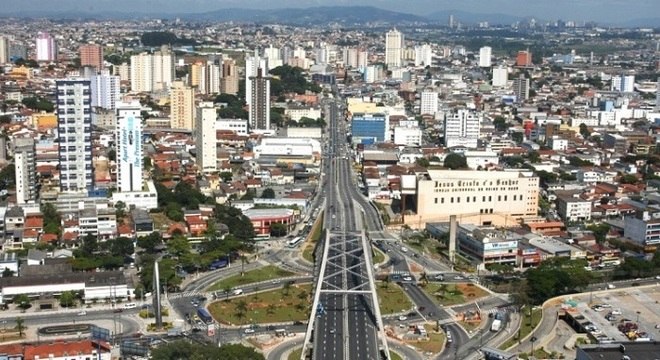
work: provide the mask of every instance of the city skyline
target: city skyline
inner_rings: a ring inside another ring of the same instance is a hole
[[[290,0],[275,0],[268,3],[269,9],[289,8],[304,8],[318,6],[372,6],[393,11],[431,17],[433,12],[468,12],[476,14],[503,14],[522,17],[533,17],[545,20],[564,19],[582,21],[595,21],[617,23],[633,20],[654,17],[648,14],[660,14],[660,2],[652,0],[637,0],[633,2],[618,0],[582,0],[578,2],[567,0],[558,0],[551,2],[539,0],[499,0],[488,2],[476,0],[467,0],[459,3],[447,0],[412,0],[404,4],[391,0],[378,0],[374,1],[364,0],[349,1],[311,0],[298,1]],[[173,16],[232,8],[265,9],[262,2],[254,0],[241,1],[233,0],[183,0],[179,1],[167,0],[160,1],[150,0],[138,3],[126,0],[102,0],[91,2],[87,0],[61,0],[54,6],[52,2],[41,0],[25,0],[25,1],[6,4],[5,13],[12,14],[25,12],[54,13],[60,14],[70,11],[77,13],[102,14],[106,12],[120,13],[122,12]]]

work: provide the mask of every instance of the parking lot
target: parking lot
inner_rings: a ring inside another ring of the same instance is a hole
[[[584,317],[579,322],[596,331],[591,333],[602,342],[640,340],[651,340],[660,338],[660,290],[660,286],[631,288],[624,290],[613,290],[605,292],[601,292],[583,296],[577,307],[578,313]],[[591,298],[591,304],[588,303]]]

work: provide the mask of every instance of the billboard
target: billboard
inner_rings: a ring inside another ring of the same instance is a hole
[[[140,191],[142,187],[142,139],[141,118],[139,115],[139,109],[119,109],[119,121],[117,138],[118,146],[117,156],[119,161],[118,184],[118,190],[123,191]]]
[[[484,250],[486,251],[495,250],[516,249],[517,249],[518,245],[518,241],[501,241],[503,242],[488,243],[484,243]]]

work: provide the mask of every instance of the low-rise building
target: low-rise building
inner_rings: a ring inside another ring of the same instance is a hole
[[[639,212],[634,216],[627,216],[624,220],[624,236],[638,243],[643,246],[660,244],[660,213],[651,213],[647,211]]]
[[[584,200],[579,197],[579,193],[558,191],[555,193],[557,197],[556,202],[557,212],[563,221],[570,222],[582,222],[591,220],[592,206],[591,201]]]
[[[461,224],[458,227],[457,241],[458,239],[458,249],[463,253],[477,260],[483,264],[506,264],[515,265],[517,262],[519,236],[513,233],[499,231],[494,228],[488,227],[481,227],[471,224]]]
[[[287,232],[291,231],[295,225],[295,221],[294,210],[285,208],[279,208],[257,209],[252,208],[244,211],[244,215],[249,218],[253,225],[257,237],[270,237],[271,225],[279,223],[284,224],[287,228]]]

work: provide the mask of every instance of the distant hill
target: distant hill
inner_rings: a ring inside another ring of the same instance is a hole
[[[429,22],[429,19],[415,15],[385,10],[370,6],[338,6],[332,7],[289,8],[260,10],[235,8],[225,9],[202,13],[180,15],[181,19],[196,20],[230,21],[264,23],[279,23],[296,25],[313,24],[322,24],[335,22],[345,24],[351,24],[371,22],[401,23],[420,22]]]

